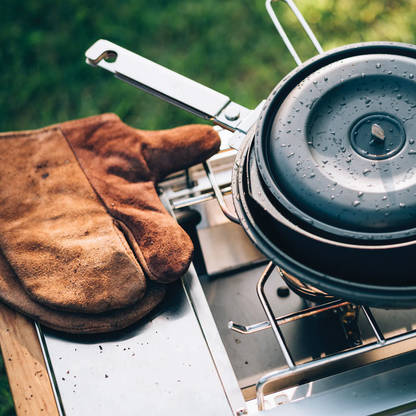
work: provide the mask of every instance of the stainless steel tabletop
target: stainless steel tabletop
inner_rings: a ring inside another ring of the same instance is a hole
[[[168,413],[186,415],[226,415],[232,412],[203,334],[182,285],[178,285],[165,301],[144,320],[124,330],[108,334],[83,336],[66,335],[43,327],[44,344],[47,350],[61,400],[63,414],[68,416],[99,415],[160,415]],[[193,269],[188,274],[187,279],[192,279]]]

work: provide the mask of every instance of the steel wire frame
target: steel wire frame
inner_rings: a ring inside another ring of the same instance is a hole
[[[295,363],[287,346],[279,326],[285,323],[327,311],[350,303],[351,302],[335,301],[329,302],[319,306],[299,311],[276,319],[265,294],[264,288],[266,283],[276,266],[271,261],[267,266],[260,278],[257,284],[257,293],[263,308],[269,320],[269,326],[264,323],[253,325],[250,327],[263,326],[260,330],[271,326],[282,351],[288,367],[270,372],[261,377],[257,383],[256,390],[257,403],[259,411],[265,410],[265,396],[264,392],[265,386],[271,382],[277,381],[288,375],[295,375],[305,371],[314,369],[349,358],[408,340],[416,337],[416,330],[409,331],[405,333],[386,339],[381,330],[370,309],[365,306],[360,306],[377,340],[376,342],[357,347],[298,365]],[[258,331],[242,331],[242,333],[249,333]]]

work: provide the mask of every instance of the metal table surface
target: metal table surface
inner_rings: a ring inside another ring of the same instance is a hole
[[[74,415],[79,416],[97,414],[102,416],[120,414],[124,416],[144,414],[149,415],[161,415],[170,412],[183,415],[226,415],[232,412],[203,334],[183,287],[179,284],[166,300],[144,320],[124,330],[108,334],[89,336],[66,335],[43,327],[43,337],[62,406],[62,413],[68,416]],[[188,274],[187,279],[192,279],[193,269]]]

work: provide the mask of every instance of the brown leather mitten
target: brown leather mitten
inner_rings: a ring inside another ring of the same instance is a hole
[[[210,126],[188,126],[160,132],[146,132],[127,127],[116,115],[108,114],[49,127],[41,130],[0,135],[0,248],[28,294],[36,301],[49,307],[71,312],[100,313],[133,305],[145,296],[147,286],[145,273],[153,280],[165,283],[175,280],[185,273],[192,258],[193,248],[190,239],[163,207],[154,186],[164,175],[202,161],[214,154],[219,149],[219,136]]]
[[[146,293],[142,299],[129,307],[118,309],[114,309],[103,313],[97,314],[72,313],[49,308],[37,302],[31,298],[23,288],[17,277],[1,251],[0,252],[0,300],[27,316],[31,317],[44,325],[57,330],[72,333],[82,334],[101,333],[113,331],[124,328],[134,323],[140,319],[153,309],[163,298],[165,294],[167,286],[162,284],[150,282],[147,287]]]

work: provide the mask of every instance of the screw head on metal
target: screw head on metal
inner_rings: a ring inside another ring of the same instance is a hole
[[[233,121],[237,120],[240,116],[240,110],[235,106],[233,105],[227,108],[226,109],[225,116],[229,121]]]

